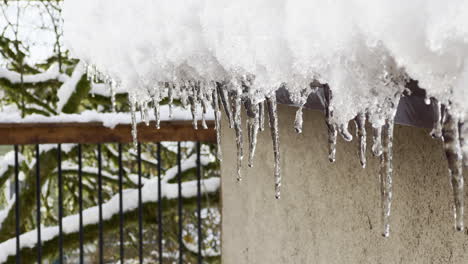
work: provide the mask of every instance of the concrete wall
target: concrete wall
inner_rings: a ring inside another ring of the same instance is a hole
[[[295,108],[280,105],[279,118],[282,125],[280,132],[282,176],[282,200],[274,200],[273,157],[269,130],[260,134],[254,169],[249,169],[246,165],[242,172],[245,179],[240,183],[236,182],[235,150],[234,131],[224,126],[223,131],[222,193],[223,211],[222,230],[223,264],[324,263],[468,263],[468,232],[456,233],[453,228],[452,202],[446,163],[440,142],[431,139],[425,129],[398,126],[395,130],[394,154],[394,197],[390,237],[386,239],[381,236],[379,187],[378,182],[378,160],[368,151],[368,166],[365,170],[360,167],[357,155],[357,140],[347,143],[339,139],[336,164],[330,164],[327,159],[326,130],[322,113],[311,111],[304,111],[304,133],[298,136],[293,128]],[[369,146],[372,139],[368,138]]]

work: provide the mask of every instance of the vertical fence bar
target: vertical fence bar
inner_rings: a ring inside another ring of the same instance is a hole
[[[161,144],[159,141],[157,144],[157,160],[158,182],[158,251],[159,263],[162,264],[163,258],[163,253],[162,240],[163,236],[162,223],[162,207],[161,203],[162,199],[161,176],[162,178],[161,171]]]
[[[58,212],[58,218],[59,224],[58,222],[59,230],[59,263],[63,263],[64,252],[63,251],[63,225],[62,221],[63,217],[63,184],[61,162],[62,164],[61,148],[61,144],[57,144],[57,161],[58,169],[57,167],[58,177],[58,201],[59,205]]]
[[[120,142],[118,145],[118,156],[119,178],[119,189],[118,187],[119,195],[119,236],[120,242],[119,240],[120,252],[120,263],[124,263],[124,231],[123,224],[124,226],[123,207],[123,176],[122,155],[122,145]]]
[[[183,211],[182,188],[181,161],[181,144],[179,141],[177,144],[177,167],[178,189],[178,223],[179,231],[178,235],[179,251],[179,264],[182,264],[183,262],[183,222],[182,215]]]
[[[99,242],[98,240],[99,246],[99,263],[102,264],[104,263],[103,252],[103,214],[102,205],[103,201],[102,192],[102,159],[101,144],[98,144],[97,149],[98,147],[98,154],[97,158],[98,166],[98,200],[99,206],[98,204],[99,212]]]
[[[42,263],[42,249],[41,230],[41,203],[40,199],[41,193],[40,172],[40,155],[39,144],[37,144],[36,147],[36,211],[37,233],[37,263],[40,264]]]
[[[20,215],[20,209],[19,188],[19,168],[18,149],[18,145],[14,145],[14,151],[15,157],[14,155],[15,163],[15,187],[14,185],[15,191],[15,220],[16,242],[16,263],[18,264],[21,262],[20,257],[20,221],[19,223]]]
[[[196,145],[197,158],[196,163],[197,171],[196,169],[197,175],[197,220],[198,242],[198,263],[201,264],[202,262],[202,229],[201,206],[201,202],[202,198],[201,193],[201,151],[200,142],[197,142]]]
[[[138,222],[139,246],[139,263],[142,264],[143,262],[143,227],[142,216],[143,212],[142,203],[142,171],[141,150],[141,143],[138,143],[137,147],[137,151],[138,175]]]
[[[79,195],[79,227],[79,262],[82,264],[84,263],[84,257],[83,236],[83,197],[82,166],[82,145],[78,143],[78,167]]]

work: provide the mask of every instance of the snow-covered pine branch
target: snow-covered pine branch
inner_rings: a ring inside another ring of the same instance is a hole
[[[158,202],[158,197],[157,178],[153,178],[146,182],[142,188],[142,203],[146,204]],[[126,189],[123,193],[123,212],[129,214],[138,209],[138,189]],[[112,197],[109,201],[103,204],[103,218],[106,223],[110,221],[119,214],[119,194]],[[97,225],[99,220],[98,215],[99,206],[94,206],[83,211],[84,227],[84,233],[88,232]],[[0,244],[0,263],[4,263],[12,258],[16,253],[16,238],[12,238]],[[64,235],[68,237],[79,232],[79,215],[72,215],[63,218]],[[216,177],[201,180],[201,190],[202,194],[212,194],[218,191],[220,184],[220,178]],[[36,229],[21,235],[20,240],[22,250],[31,251],[30,249],[35,247],[37,243]],[[162,182],[162,190],[161,197],[165,200],[172,200],[178,198],[178,185],[165,182]],[[182,197],[186,200],[197,196],[197,181],[188,181],[182,183]],[[58,237],[58,226],[42,227],[42,243],[47,250],[47,242],[52,241]]]

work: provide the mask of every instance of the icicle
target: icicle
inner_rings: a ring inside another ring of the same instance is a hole
[[[159,100],[158,100],[155,98],[153,98],[154,109],[154,113],[156,124],[156,128],[159,129],[160,129],[160,107]]]
[[[236,135],[237,155],[237,180],[240,181],[242,180],[241,174],[241,170],[243,155],[243,144],[242,133],[241,112],[241,108],[242,102],[241,98],[240,93],[239,91],[232,91],[231,94],[231,98],[233,105],[232,107],[234,112],[233,113],[233,117],[234,127]]]
[[[202,128],[204,129],[208,129],[208,127],[206,121],[206,117],[205,117],[207,110],[207,101],[209,100],[201,97],[199,99],[200,102],[201,100],[202,110]],[[200,97],[201,95],[202,97],[202,92],[200,92]],[[200,91],[202,91],[201,89]]]
[[[170,83],[166,83],[166,87],[168,88],[168,95],[169,103],[168,101],[169,107],[169,118],[172,118],[173,116],[173,88],[174,84]]]
[[[366,127],[365,128],[366,121],[366,117],[365,113],[359,113],[354,120],[356,125],[356,136],[358,137],[359,143],[359,155],[360,161],[362,168],[366,168],[366,153],[367,141],[366,143],[367,138]]]
[[[265,116],[265,102],[263,101],[259,103],[259,115],[260,131],[262,131],[263,132],[265,128],[264,129],[264,125],[265,121],[264,122]]]
[[[433,113],[434,119],[433,128],[430,134],[433,138],[441,138],[442,134],[442,120],[441,107],[441,103],[437,100],[435,98],[431,98],[431,102],[433,109]]]
[[[273,144],[275,164],[275,173],[274,171],[275,179],[275,196],[278,200],[280,198],[281,176],[280,165],[280,161],[279,138],[278,120],[277,111],[277,106],[276,95],[272,95],[271,97],[267,98],[267,106],[270,119],[270,127]]]
[[[276,199],[280,199],[281,179],[280,161],[279,138],[278,120],[277,111],[277,105],[276,96],[277,95],[273,94],[269,97],[267,97],[267,107],[270,121],[269,121],[271,133],[273,144],[274,157],[275,163],[274,167],[275,167],[274,173],[275,179],[275,195]]]
[[[304,106],[307,102],[307,100],[310,95],[310,94],[315,90],[310,87],[308,88],[302,89],[299,95],[295,94],[291,96],[291,100],[296,103],[297,103],[299,107],[297,111],[296,112],[295,118],[294,127],[297,133],[302,133],[303,121],[303,108]]]
[[[225,85],[217,83],[217,89],[219,97],[221,100],[221,102],[226,114],[226,116],[229,122],[229,126],[230,128],[234,128],[234,121],[233,114],[231,110],[229,99],[228,92],[225,86]]]
[[[116,85],[114,81],[110,80],[109,83],[110,90],[111,102],[111,110],[112,112],[116,112],[116,98],[115,85]]]
[[[257,141],[257,137],[259,129],[260,124],[259,121],[259,113],[260,103],[256,104],[252,104],[252,109],[253,117],[249,117],[248,122],[249,147],[249,158],[248,165],[249,167],[253,167],[253,163],[254,157]]]
[[[198,128],[198,118],[197,120],[198,115],[197,106],[197,102],[198,90],[196,85],[194,84],[189,84],[189,89],[192,91],[189,91],[188,99],[192,116],[193,124],[194,129],[197,130]]]
[[[216,155],[219,161],[223,160],[222,159],[221,140],[221,113],[219,103],[218,92],[216,88],[212,91],[213,105],[215,120],[215,125],[217,144],[217,151]]]
[[[301,105],[296,112],[295,118],[294,127],[297,133],[302,133],[303,121],[303,106]]]
[[[384,126],[383,147],[383,151],[381,156],[380,154],[380,173],[381,195],[382,213],[383,231],[382,235],[385,237],[389,237],[390,225],[390,220],[392,197],[392,179],[393,169],[392,160],[393,156],[392,152],[393,148],[393,136],[394,122],[393,118],[388,118]]]
[[[134,148],[136,149],[138,144],[137,137],[137,129],[136,110],[136,99],[134,95],[131,95],[130,102],[131,113],[132,129],[132,136]]]
[[[372,150],[373,155],[377,157],[381,155],[383,150],[382,149],[382,141],[381,137],[382,133],[382,127],[380,127],[374,128],[376,127],[372,128],[373,133],[372,137],[373,141]]]
[[[447,107],[445,110],[442,132],[442,136],[445,153],[447,158],[450,177],[454,200],[454,214],[456,230],[462,231],[464,227],[464,223],[463,219],[464,215],[464,182],[462,168],[462,155],[459,138],[458,120],[454,117]]]
[[[331,106],[332,94],[331,89],[327,86],[325,87],[324,88],[324,93],[325,113],[325,117],[328,133],[329,158],[330,163],[331,162],[335,162],[336,160],[336,151],[337,133],[337,129],[336,125],[331,123],[331,119],[333,115],[333,111]]]

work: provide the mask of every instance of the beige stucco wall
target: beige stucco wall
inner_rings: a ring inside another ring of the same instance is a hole
[[[236,182],[235,150],[234,131],[223,126],[222,197],[223,208],[222,229],[223,264],[324,263],[468,263],[468,232],[456,233],[453,228],[452,203],[446,164],[440,142],[431,139],[425,129],[397,126],[395,130],[394,154],[394,196],[390,238],[385,239],[381,236],[379,187],[378,182],[378,160],[368,152],[368,168],[362,169],[359,164],[357,154],[357,140],[347,143],[339,139],[336,164],[330,164],[327,159],[326,130],[322,114],[314,111],[304,111],[304,133],[298,136],[292,126],[295,109],[287,106],[280,106],[279,118],[282,125],[280,131],[282,176],[282,200],[274,200],[273,157],[269,131],[262,132],[259,138],[254,169],[249,169],[246,165],[242,172],[245,179],[240,183]],[[372,139],[368,138],[369,146]]]

